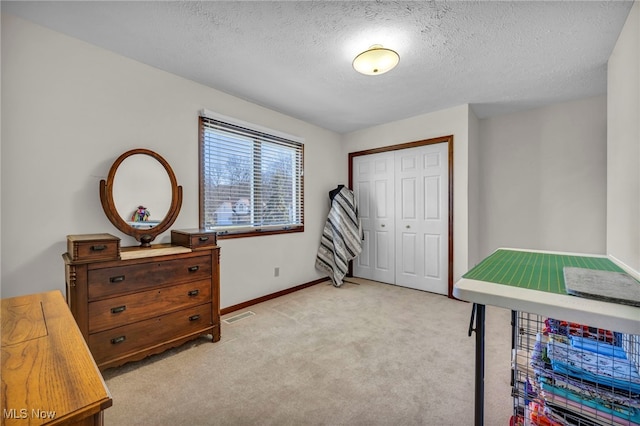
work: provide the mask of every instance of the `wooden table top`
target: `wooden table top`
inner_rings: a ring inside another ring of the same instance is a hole
[[[5,299],[1,299],[1,373],[2,425],[21,425],[64,424],[94,415],[112,405],[112,398],[60,290]]]

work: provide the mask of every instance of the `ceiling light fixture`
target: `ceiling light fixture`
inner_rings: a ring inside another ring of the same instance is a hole
[[[372,45],[369,49],[359,54],[353,61],[353,66],[356,71],[366,75],[377,75],[385,73],[394,68],[399,62],[400,58],[397,52],[390,49],[385,48],[381,45]]]

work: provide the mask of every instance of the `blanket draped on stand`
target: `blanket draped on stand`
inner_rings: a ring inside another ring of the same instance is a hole
[[[343,279],[348,270],[348,262],[361,253],[363,233],[360,220],[357,215],[357,207],[354,192],[343,186],[338,193],[333,197],[330,210],[324,228],[316,260],[316,268],[326,271],[332,281],[334,286],[339,287],[343,284]]]

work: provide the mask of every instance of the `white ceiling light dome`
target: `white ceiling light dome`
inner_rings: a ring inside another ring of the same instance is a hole
[[[396,67],[400,59],[398,53],[391,49],[385,48],[381,45],[376,44],[371,46],[369,49],[357,55],[352,64],[354,69],[359,72],[366,75],[379,75],[387,72]]]

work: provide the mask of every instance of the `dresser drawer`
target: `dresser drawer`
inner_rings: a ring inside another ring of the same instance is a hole
[[[189,229],[185,230],[171,230],[171,242],[174,244],[190,248],[193,250],[200,248],[211,247],[216,246],[217,242],[217,236],[216,232],[209,231],[198,229]]]
[[[206,279],[212,275],[211,255],[204,255],[192,257],[165,261],[156,261],[106,268],[89,269],[88,274],[88,298],[92,300],[108,296],[143,290],[147,288],[169,283],[176,283]]]
[[[159,312],[169,312],[205,303],[211,301],[211,279],[207,279],[199,281],[191,282],[182,284],[143,291],[138,293],[104,299],[89,303],[89,332],[92,333],[109,329],[157,316]]]
[[[197,306],[113,329],[89,335],[89,347],[98,366],[108,361],[152,347],[156,344],[163,343],[205,330],[213,325],[212,310],[211,302],[206,304]]]

